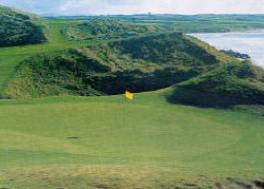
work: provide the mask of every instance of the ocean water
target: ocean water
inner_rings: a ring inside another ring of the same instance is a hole
[[[219,49],[230,50],[230,49],[236,51],[250,55],[252,60],[255,64],[264,68],[264,31],[260,31],[262,32],[257,32],[225,33],[202,33],[190,34],[190,35],[200,39],[214,46]]]

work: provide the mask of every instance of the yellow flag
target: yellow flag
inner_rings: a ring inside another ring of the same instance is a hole
[[[134,98],[134,94],[128,91],[125,92],[125,97],[130,100],[133,100]]]

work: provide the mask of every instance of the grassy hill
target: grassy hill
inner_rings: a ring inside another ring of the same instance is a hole
[[[224,32],[239,31],[243,31],[259,29],[264,29],[264,14],[252,15],[241,14],[243,15],[236,14],[232,15],[233,14],[226,14],[228,15],[220,14],[221,15],[213,14],[189,15],[158,14],[156,15],[154,14],[146,15],[142,15],[122,16],[113,16],[109,18],[114,18],[128,21],[132,23],[153,25],[167,27],[167,29],[173,29],[177,31],[192,33],[197,33],[206,32],[204,33],[213,32]],[[85,19],[85,17],[81,18],[75,18],[78,19]]]
[[[264,105],[264,73],[263,69],[258,68],[252,65],[249,61],[245,61],[237,64],[229,64],[221,66],[214,70],[185,82],[182,83],[175,86],[172,94],[167,97],[170,102],[209,107],[229,107],[233,105],[244,104],[256,104]]]
[[[170,33],[164,34],[146,36],[111,42],[91,47],[85,47],[52,53],[48,53],[32,57],[22,62],[17,68],[17,73],[13,80],[9,84],[6,91],[6,95],[12,97],[32,97],[62,95],[66,94],[87,96],[88,95],[119,94],[123,93],[126,89],[136,92],[140,92],[154,90],[164,88],[176,83],[187,80],[202,73],[204,73],[224,63],[224,59],[219,60],[220,54],[224,57],[227,56],[219,52],[218,56],[197,44],[181,33]],[[234,60],[229,56],[230,61]]]
[[[168,87],[172,85],[177,84],[167,98],[169,102],[207,107],[230,107],[236,105],[254,104],[255,105],[263,105],[263,70],[254,66],[248,61],[242,62],[223,53],[203,42],[194,38],[175,31],[174,33],[151,34],[147,33],[145,36],[141,36],[101,43],[100,45],[86,46],[78,44],[80,47],[67,50],[59,49],[36,55],[31,56],[18,64],[14,76],[7,83],[2,96],[6,98],[21,98],[70,95],[84,96],[105,95],[121,94],[126,90],[137,92],[151,91]],[[74,47],[76,42],[65,39],[64,43]],[[63,23],[59,28],[59,32],[68,25]]]
[[[64,28],[63,32],[66,36],[68,38],[71,40],[90,40],[95,38],[100,39],[126,38],[140,35],[144,35],[148,33],[152,33],[156,32],[165,31],[165,29],[160,28],[162,27],[147,25],[138,25],[123,21],[115,19],[105,18],[96,18],[86,21],[76,22],[76,23]]]
[[[4,47],[0,48],[0,96],[2,96],[4,90],[7,86],[9,82],[13,77],[17,66],[24,60],[30,57],[35,56],[42,53],[46,53],[48,54],[54,52],[58,52],[66,49],[93,45],[98,43],[95,41],[87,41],[83,42],[77,41],[68,41],[62,33],[62,30],[72,22],[68,21],[59,21],[41,20],[41,25],[44,25],[46,29],[46,33],[47,41],[46,43],[26,45],[24,46],[8,47]]]
[[[6,7],[0,6],[0,37],[1,35],[0,42],[0,47],[9,46],[21,45],[30,44],[40,43],[45,41],[45,37],[41,27],[35,23],[34,22],[31,16],[20,12],[18,12]]]
[[[138,15],[111,15],[103,17],[97,16],[80,16],[64,17],[64,16],[53,18],[51,19],[74,21],[83,22],[88,21],[94,19],[100,19],[105,18],[115,20],[120,20],[139,25],[150,26],[158,28],[162,28],[168,31],[178,31],[190,33],[199,33],[206,32],[204,33],[213,32],[223,32],[256,30],[264,28],[264,14],[253,14],[249,15],[243,14],[226,14],[228,15],[220,14],[211,14],[189,15],[160,14],[140,14]]]

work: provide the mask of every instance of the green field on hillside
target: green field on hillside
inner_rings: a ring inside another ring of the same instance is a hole
[[[3,88],[6,87],[7,82],[13,77],[15,70],[16,66],[18,66],[21,61],[32,56],[42,53],[46,53],[60,51],[65,49],[89,45],[97,43],[94,41],[87,41],[83,42],[66,40],[64,36],[61,33],[61,29],[67,25],[67,22],[43,22],[42,24],[46,26],[46,35],[48,39],[48,42],[42,44],[30,45],[10,47],[4,47],[0,48],[0,95],[3,91]]]

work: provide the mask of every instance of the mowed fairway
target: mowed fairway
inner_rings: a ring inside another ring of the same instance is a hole
[[[215,182],[223,180],[228,177],[232,177],[244,179],[264,179],[264,117],[226,110],[204,109],[168,104],[160,92],[137,94],[136,99],[132,101],[125,100],[123,96],[101,97],[60,97],[26,100],[20,100],[0,101],[0,188],[35,188],[124,188],[172,188],[183,185],[191,188],[190,183],[195,183],[204,188],[210,188]]]

